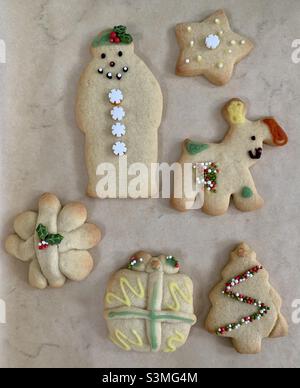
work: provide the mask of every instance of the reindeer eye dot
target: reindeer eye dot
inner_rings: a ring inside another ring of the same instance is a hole
[[[253,141],[257,140],[256,139],[256,136],[252,136],[251,139]]]

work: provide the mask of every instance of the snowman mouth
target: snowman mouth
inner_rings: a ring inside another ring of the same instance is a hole
[[[254,152],[252,151],[253,150],[249,151],[249,155],[251,159],[256,160],[260,159],[262,157],[263,149],[261,148],[256,148]]]
[[[107,72],[103,69],[105,68],[99,68],[98,71],[99,74],[104,76],[108,79],[111,80],[115,79],[119,80],[123,80],[122,79],[129,70],[130,69],[126,66],[124,66],[120,72],[114,73],[110,71]]]

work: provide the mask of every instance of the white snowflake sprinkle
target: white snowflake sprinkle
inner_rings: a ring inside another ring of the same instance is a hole
[[[126,127],[125,125],[118,122],[112,126],[112,134],[118,138],[125,136],[126,132]]]
[[[123,108],[121,107],[114,107],[112,111],[111,112],[112,118],[116,121],[122,121],[125,116],[125,112]]]
[[[122,91],[118,89],[113,89],[109,94],[109,99],[112,104],[120,105],[123,100],[124,99]]]
[[[205,44],[208,49],[217,49],[221,43],[220,38],[218,35],[211,34],[207,36],[205,40]]]
[[[125,143],[122,142],[118,142],[113,145],[113,151],[116,156],[124,156],[127,152],[127,147]]]

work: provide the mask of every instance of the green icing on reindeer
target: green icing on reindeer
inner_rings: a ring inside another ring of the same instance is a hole
[[[253,195],[253,191],[250,189],[252,188],[250,188],[246,186],[246,188],[245,186],[242,190],[242,197],[246,199],[248,199],[252,197]]]
[[[208,149],[210,145],[206,144],[197,143],[190,141],[189,140],[186,144],[186,148],[187,152],[191,155],[195,155],[200,153]]]

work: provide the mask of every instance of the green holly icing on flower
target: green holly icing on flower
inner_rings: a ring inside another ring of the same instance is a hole
[[[48,249],[49,245],[53,246],[58,245],[63,241],[64,237],[59,234],[49,234],[47,227],[41,224],[39,224],[36,230],[40,240],[39,246],[39,250],[43,250]]]
[[[121,26],[116,26],[111,30],[102,34],[100,34],[93,40],[92,45],[93,48],[96,48],[100,46],[112,44],[123,44],[127,45],[132,43],[133,39],[131,35],[127,33],[127,27],[120,25]]]

